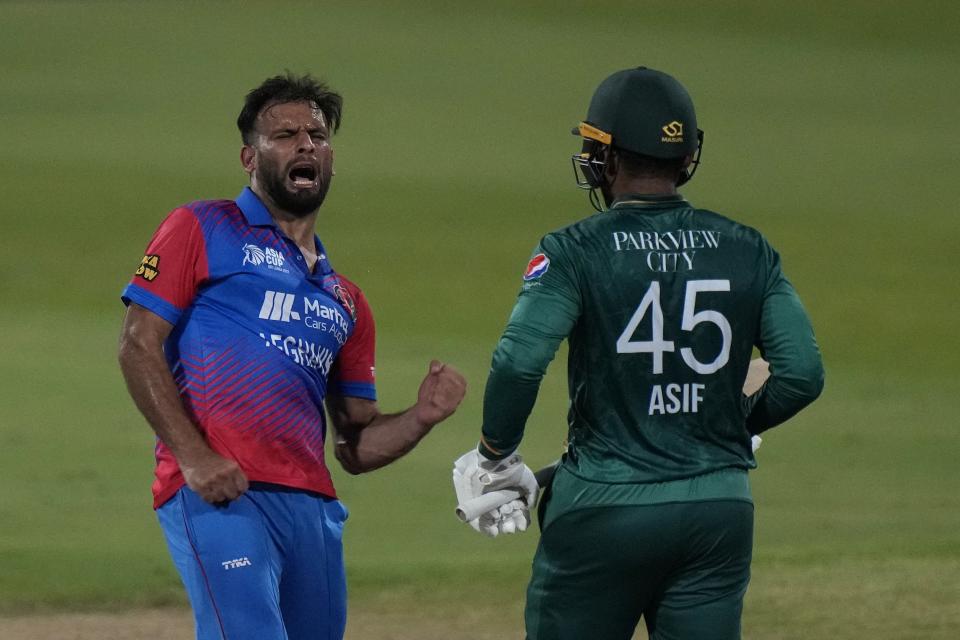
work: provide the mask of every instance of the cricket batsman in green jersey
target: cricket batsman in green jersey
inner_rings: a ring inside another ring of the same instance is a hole
[[[495,353],[485,389],[481,443],[454,463],[454,485],[461,504],[496,490],[513,490],[518,498],[469,522],[488,536],[525,529],[538,496],[537,480],[516,452],[545,371],[564,338],[569,341],[569,387],[568,446],[539,506],[541,537],[527,594],[526,629],[528,639],[628,640],[642,617],[651,639],[739,639],[743,598],[750,578],[754,509],[747,474],[756,465],[750,438],[789,419],[821,394],[824,372],[813,328],[795,290],[783,273],[779,256],[758,231],[686,201],[677,191],[696,170],[703,141],[690,96],[677,80],[665,73],[641,67],[617,72],[605,79],[594,93],[586,118],[574,131],[583,139],[582,152],[573,157],[579,184],[590,191],[597,214],[542,237],[527,267],[519,297]],[[769,379],[749,397],[742,390],[755,346],[769,365]]]

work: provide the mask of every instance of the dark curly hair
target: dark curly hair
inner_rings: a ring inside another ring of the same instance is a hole
[[[237,124],[244,144],[251,144],[256,120],[263,108],[269,104],[297,102],[304,101],[313,103],[323,113],[332,134],[337,131],[341,123],[342,96],[332,90],[323,82],[315,79],[309,74],[297,76],[288,71],[284,74],[269,78],[247,94],[243,107],[237,119]]]

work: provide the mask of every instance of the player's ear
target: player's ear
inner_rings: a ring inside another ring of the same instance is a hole
[[[245,145],[241,148],[240,157],[241,163],[244,169],[248,174],[252,174],[256,167],[255,161],[256,155],[255,151],[252,146]]]
[[[612,146],[608,146],[605,153],[604,174],[609,184],[613,183],[619,171],[620,158],[619,155]]]

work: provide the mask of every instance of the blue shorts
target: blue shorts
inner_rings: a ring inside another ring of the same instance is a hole
[[[344,633],[346,617],[346,586],[342,547],[342,528],[348,512],[338,500],[275,485],[253,483],[243,496],[223,506],[210,505],[185,486],[156,511],[172,557],[184,584],[196,618],[197,640],[340,640]]]

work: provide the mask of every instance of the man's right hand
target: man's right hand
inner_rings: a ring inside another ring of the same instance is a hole
[[[234,500],[244,493],[249,487],[248,479],[235,461],[221,456],[212,450],[208,451],[186,462],[180,462],[180,469],[189,488],[195,492],[208,503],[215,504]]]
[[[415,419],[424,426],[431,427],[449,417],[456,409],[464,397],[466,390],[466,380],[454,367],[434,359],[430,364],[428,373],[421,384],[419,389],[417,402],[413,407]]]
[[[463,505],[487,493],[501,489],[515,489],[522,497],[507,503],[468,522],[473,529],[491,537],[504,533],[524,532],[531,521],[529,512],[536,504],[539,493],[539,487],[533,472],[522,462],[522,458],[515,452],[503,460],[496,461],[483,458],[475,447],[455,461],[453,471],[453,483],[459,506]]]
[[[184,408],[178,389],[166,362],[163,346],[174,325],[151,311],[132,302],[126,313],[120,342],[119,361],[131,396],[157,435],[171,451],[177,460],[187,485],[207,502],[215,504],[235,499],[248,489],[248,480],[235,461],[220,456],[210,448]]]

